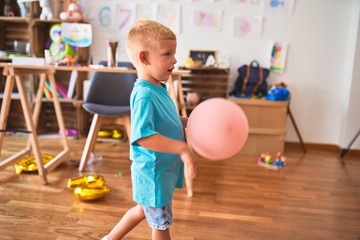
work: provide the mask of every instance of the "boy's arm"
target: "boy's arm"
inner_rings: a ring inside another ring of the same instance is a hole
[[[148,137],[142,138],[136,142],[143,147],[147,148],[151,150],[159,152],[163,152],[175,154],[179,154],[182,160],[187,166],[188,169],[186,178],[191,179],[195,179],[197,171],[197,167],[196,158],[193,152],[190,148],[185,142],[172,139],[159,134],[155,134]]]

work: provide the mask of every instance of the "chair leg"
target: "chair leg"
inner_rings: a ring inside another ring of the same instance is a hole
[[[79,170],[81,173],[84,169],[89,159],[90,155],[94,148],[97,138],[98,131],[99,131],[102,124],[102,117],[97,114],[95,114],[93,118],[92,122],[86,141],[82,155],[80,162],[79,169]]]
[[[307,150],[302,138],[299,130],[296,123],[294,118],[290,110],[290,107],[288,107],[288,113],[290,117],[291,122],[292,122],[298,137],[300,141],[300,143],[304,153],[307,153]]]
[[[121,125],[123,125],[125,128],[127,136],[127,137],[130,141],[130,115],[126,115],[128,116],[124,116],[115,120],[115,123]]]

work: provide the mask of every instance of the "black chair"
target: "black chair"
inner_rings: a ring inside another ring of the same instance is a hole
[[[137,77],[136,73],[121,73],[99,72],[95,72],[90,80],[89,88],[87,96],[83,104],[83,108],[90,113],[94,114],[90,129],[87,138],[80,162],[79,171],[83,171],[91,154],[94,149],[98,134],[101,126],[111,124],[122,125],[125,127],[128,140],[130,137],[130,95]],[[132,64],[128,62],[118,62],[117,66],[135,69]],[[106,66],[108,62],[102,61],[98,64]]]

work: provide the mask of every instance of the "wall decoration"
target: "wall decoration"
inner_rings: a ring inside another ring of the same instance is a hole
[[[264,0],[264,15],[289,15],[289,16],[293,15],[295,4],[295,0]]]
[[[61,25],[61,36],[64,42],[65,42],[73,46],[80,47],[87,47],[91,45],[92,43],[92,28],[91,24],[73,23],[69,23],[63,22]]]
[[[96,29],[100,29],[104,30],[105,29],[109,29],[114,30],[112,29],[114,26],[113,22],[114,14],[114,10],[112,10],[116,7],[111,3],[113,2],[100,2],[98,1],[93,3],[94,14],[93,12],[94,18],[91,24],[94,24],[94,28]]]
[[[237,3],[246,4],[250,4],[254,5],[258,4],[258,0],[228,0],[229,3]]]
[[[119,47],[118,45],[117,51],[121,52],[125,52],[125,45],[128,33],[131,27],[134,25],[136,16],[136,5],[132,3],[128,3],[130,4],[116,4],[115,7],[114,21],[115,29],[117,29],[113,32],[113,36],[109,35],[108,36],[109,39],[115,40],[119,42]]]
[[[136,18],[137,20],[144,19],[156,20],[157,12],[157,7],[156,5],[142,4],[137,4],[136,9]]]
[[[288,45],[287,43],[275,42],[274,42],[272,47],[271,54],[271,65],[270,69],[271,71],[280,72],[280,73],[284,72],[287,54]]]
[[[95,19],[94,18],[93,5],[91,4],[89,4],[88,0],[78,0],[80,11],[83,13],[84,19],[89,20]]]
[[[194,26],[197,30],[201,30],[220,31],[222,28],[222,19],[223,11],[221,10],[217,10],[212,11],[208,10],[209,11],[201,10],[194,10],[193,15],[193,20]]]
[[[157,7],[157,20],[174,31],[176,34],[180,33],[180,5],[176,4],[159,4]]]
[[[116,4],[115,13],[115,21],[116,29],[120,30],[121,35],[122,34],[127,34],[130,29],[134,23],[135,22],[136,10],[136,5],[134,4]]]
[[[239,17],[235,17],[234,20],[234,36],[239,37],[261,37],[262,33],[263,19],[262,17],[246,17],[243,16]]]

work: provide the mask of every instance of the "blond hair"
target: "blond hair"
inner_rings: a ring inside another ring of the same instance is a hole
[[[135,41],[135,42],[139,41],[144,46],[142,47],[150,48],[154,42],[154,41],[161,40],[176,40],[176,36],[172,30],[160,23],[155,21],[149,20],[140,20],[135,23],[135,24],[129,31],[127,40],[128,44],[130,44]]]
[[[149,20],[138,20],[130,30],[128,34],[126,48],[127,53],[131,60],[135,66],[136,61],[135,57],[137,52],[139,51],[152,49],[155,45],[157,41],[162,40],[176,40],[176,36],[172,30],[160,23],[155,21]]]

